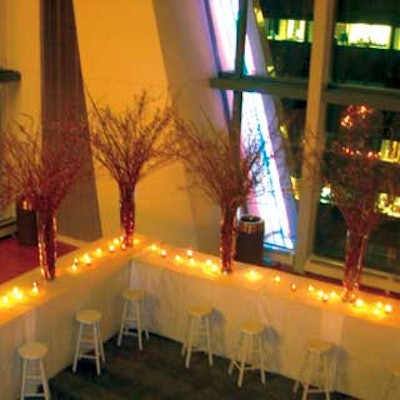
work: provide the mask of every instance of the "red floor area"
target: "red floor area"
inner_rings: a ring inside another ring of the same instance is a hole
[[[39,260],[37,248],[36,246],[21,246],[14,237],[11,237],[0,240],[0,284],[12,279],[39,265]],[[76,249],[74,246],[60,242],[57,243],[57,251],[58,257]]]

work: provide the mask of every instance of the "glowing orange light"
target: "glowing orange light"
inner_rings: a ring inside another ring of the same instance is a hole
[[[92,261],[92,260],[89,254],[87,253],[85,253],[83,257],[83,260],[86,265],[91,265]]]
[[[158,248],[156,244],[152,244],[150,247],[151,251],[157,251]]]
[[[310,284],[310,286],[309,284],[307,290],[310,292],[314,292],[315,290],[314,286]]]
[[[167,251],[164,249],[163,248],[160,252],[161,257],[165,258],[167,255]]]
[[[174,261],[180,262],[182,259],[180,255],[175,255],[174,259],[176,260]]]
[[[101,248],[97,248],[95,252],[95,253],[97,257],[101,257],[103,253],[102,249]]]
[[[360,308],[364,306],[364,304],[365,304],[363,300],[359,298],[360,299],[357,299],[355,303],[356,307]]]
[[[113,246],[111,243],[111,246],[110,244],[108,248],[109,252],[109,253],[113,253],[115,250],[114,244]]]
[[[33,282],[32,285],[32,293],[37,294],[39,293],[39,288],[37,282]]]
[[[189,249],[186,251],[186,253],[189,258],[193,257],[193,250]]]
[[[324,293],[322,297],[322,301],[325,303],[328,302],[329,298],[329,295],[326,293]]]
[[[273,279],[274,282],[276,283],[280,283],[281,281],[281,279],[279,275],[276,275]]]
[[[290,286],[290,288],[292,291],[296,291],[297,287],[296,283],[292,282]]]
[[[385,312],[388,313],[392,313],[393,309],[392,305],[388,304],[387,303],[384,307]]]
[[[126,245],[123,241],[121,244],[121,248],[122,250],[126,250]]]

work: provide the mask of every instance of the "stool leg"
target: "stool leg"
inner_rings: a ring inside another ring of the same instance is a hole
[[[27,366],[27,361],[25,360],[23,360],[22,375],[21,392],[20,400],[24,400],[24,396],[26,384],[26,380]]]
[[[104,346],[102,338],[100,322],[96,324],[96,326],[98,334],[99,344],[101,360],[104,362],[105,362],[105,355]]]
[[[324,354],[320,357],[322,357],[322,364],[323,382],[325,394],[325,398],[326,400],[330,400],[330,377],[331,367],[328,354]]]
[[[193,342],[194,326],[194,320],[191,316],[189,323],[189,333],[187,347],[186,351],[187,351],[186,355],[186,359],[185,364],[186,368],[189,368],[191,356]]]
[[[242,385],[244,374],[246,359],[246,357],[248,353],[249,341],[247,335],[245,335],[243,341],[242,349],[240,358],[239,367],[238,387],[241,387]]]
[[[77,340],[73,364],[72,371],[74,373],[76,373],[78,360],[79,359],[80,345],[82,333],[82,326],[80,323],[79,327]]]
[[[149,340],[149,333],[147,327],[146,319],[144,322],[142,320],[143,330],[145,334],[146,340]],[[143,302],[141,301],[139,305],[140,309],[141,317],[144,314],[146,313],[142,312],[146,310],[143,310]]]
[[[232,356],[230,364],[228,369],[228,373],[231,374],[232,374],[235,364],[239,358],[240,351],[242,346],[242,335],[240,334],[237,342],[237,346]]]
[[[206,329],[206,333],[207,345],[208,353],[209,365],[212,366],[213,364],[213,357],[211,345],[211,339],[210,324],[209,317],[206,317],[205,319]]]
[[[42,360],[39,360],[39,365],[42,383],[43,391],[45,400],[50,400],[50,392],[44,368],[44,364],[43,364]]]
[[[97,325],[95,324],[94,323],[93,328],[94,343],[95,357],[96,367],[97,375],[100,375],[101,373],[100,362],[100,353],[101,353],[99,341]]]
[[[118,336],[117,343],[118,347],[120,347],[122,342],[122,337],[124,333],[125,327],[125,322],[127,314],[128,308],[128,301],[125,300],[124,303],[122,315],[121,320],[120,328]]]
[[[142,341],[142,332],[141,317],[140,306],[140,302],[136,302],[135,307],[136,319],[137,327],[138,343],[139,349],[141,352],[143,348]]]
[[[262,341],[262,337],[259,335],[257,338],[258,345],[259,359],[260,363],[260,367],[261,381],[264,386],[265,384],[265,373],[264,362]]]

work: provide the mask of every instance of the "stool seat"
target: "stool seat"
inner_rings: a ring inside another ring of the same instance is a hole
[[[265,330],[265,324],[258,320],[246,320],[241,323],[239,327],[239,341],[235,352],[231,360],[228,371],[231,375],[234,368],[237,368],[239,372],[237,384],[239,388],[242,386],[245,370],[260,370],[261,382],[264,386],[265,382],[265,376],[263,340],[262,334]]]
[[[43,358],[47,354],[48,350],[47,346],[40,342],[30,342],[21,346],[18,350],[18,352],[21,358],[28,360],[38,360]]]
[[[250,320],[249,321],[245,321],[240,324],[240,331],[244,333],[252,335],[256,335],[261,333],[265,330],[265,326],[262,322],[258,321]]]
[[[187,311],[189,315],[199,318],[202,318],[207,316],[211,314],[213,310],[212,306],[208,305],[195,305],[188,309]]]
[[[186,311],[188,316],[188,330],[182,346],[182,356],[186,355],[185,360],[185,365],[187,369],[190,366],[191,356],[193,352],[200,352],[205,351],[208,355],[209,365],[213,366],[213,358],[211,341],[210,318],[213,312],[213,307],[209,304],[198,304],[188,308]]]
[[[78,361],[81,359],[95,359],[97,375],[101,374],[100,360],[101,361],[105,362],[105,356],[103,344],[101,336],[100,324],[102,317],[101,311],[90,309],[84,309],[77,312],[75,317],[77,322],[79,323],[78,337],[77,338],[74,359],[72,369],[73,373],[76,373]],[[90,354],[94,349],[94,355]]]
[[[124,301],[119,333],[117,340],[117,345],[121,347],[123,336],[137,336],[139,350],[143,350],[142,336],[144,331],[147,340],[149,340],[149,333],[145,323],[143,323],[142,309],[147,295],[146,290],[129,288],[124,290],[121,295]],[[136,332],[131,331],[136,326]]]
[[[331,342],[323,340],[317,339],[310,339],[307,343],[307,347],[308,351],[313,352],[319,353],[323,353],[331,351],[335,345]]]
[[[77,312],[76,316],[76,320],[80,323],[88,325],[94,324],[100,322],[102,316],[100,312],[96,310],[88,309],[86,310],[81,310]]]
[[[122,293],[122,297],[127,300],[132,301],[138,301],[142,300],[146,297],[146,293],[144,290],[138,289],[125,289]]]
[[[303,387],[302,400],[306,400],[309,393],[325,393],[325,399],[330,400],[330,394],[331,378],[333,358],[333,351],[335,347],[335,344],[329,341],[318,339],[311,339],[306,342],[306,353],[299,374],[298,378],[295,383],[293,388],[293,392],[296,393],[300,385]]]
[[[48,349],[46,345],[37,341],[32,341],[24,344],[18,348],[18,353],[23,361],[22,368],[22,379],[20,400],[22,400],[28,397],[34,397],[36,398],[41,397],[46,400],[50,400],[50,391],[44,368],[43,358],[47,355]],[[41,387],[42,392],[38,392]]]

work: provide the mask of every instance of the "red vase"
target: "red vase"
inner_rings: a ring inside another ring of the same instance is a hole
[[[356,300],[358,292],[359,291],[363,265],[365,254],[368,242],[368,236],[348,229],[346,237],[345,252],[345,262],[343,280],[342,279],[343,289],[342,299],[347,302],[353,302]]]
[[[221,210],[220,234],[220,249],[221,271],[224,274],[228,274],[233,272],[233,262],[234,258],[236,226],[236,209],[231,209],[227,208]]]
[[[41,211],[37,213],[37,224],[38,246],[40,267],[42,274],[46,280],[51,280],[55,279],[56,275],[57,244],[56,237],[57,233],[57,229],[55,213],[54,211]]]
[[[129,188],[120,189],[120,221],[121,227],[123,231],[123,242],[126,247],[132,247],[135,228],[135,210],[134,191]]]

